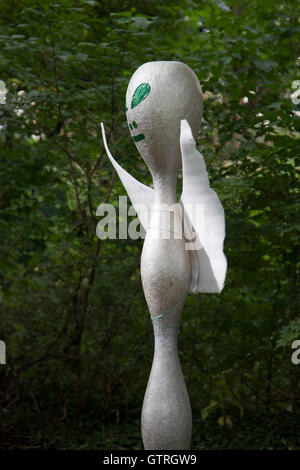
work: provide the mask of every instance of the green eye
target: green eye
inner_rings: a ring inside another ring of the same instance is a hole
[[[133,95],[131,103],[131,109],[132,109],[141,103],[149,94],[151,89],[149,84],[147,83],[141,83],[136,89]]]

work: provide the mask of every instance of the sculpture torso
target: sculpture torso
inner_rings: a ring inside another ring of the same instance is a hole
[[[192,425],[192,415],[188,396],[178,357],[177,344],[177,337],[184,298],[188,291],[190,280],[191,270],[189,252],[185,250],[185,241],[181,239],[175,239],[175,232],[177,225],[182,223],[180,211],[168,213],[168,209],[160,207],[167,200],[170,205],[176,203],[176,196],[169,191],[158,190],[155,198],[157,206],[151,213],[149,226],[143,248],[141,263],[141,273],[143,288],[148,306],[153,322],[155,337],[155,347],[153,363],[144,401],[142,416],[142,430],[144,445],[146,449],[156,450],[161,449],[188,449],[190,444]],[[170,230],[168,234],[165,228],[164,220],[170,223]]]

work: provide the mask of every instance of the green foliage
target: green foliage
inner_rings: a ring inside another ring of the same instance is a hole
[[[299,266],[298,218],[299,200],[299,106],[291,101],[292,83],[299,78],[299,5],[291,0],[259,2],[208,1],[192,0],[166,2],[103,0],[14,1],[0,3],[0,77],[9,89],[5,106],[0,104],[1,245],[0,338],[6,342],[8,366],[0,366],[1,440],[3,448],[141,448],[139,415],[151,364],[153,350],[152,327],[140,284],[139,265],[142,240],[98,240],[96,236],[96,207],[106,201],[118,206],[118,195],[126,194],[105,156],[100,135],[99,122],[104,121],[112,150],[124,167],[147,185],[152,181],[130,138],[125,117],[125,91],[131,75],[140,64],[153,60],[183,60],[198,74],[204,93],[204,118],[198,145],[205,158],[211,181],[225,207],[227,232],[225,250],[228,261],[228,274],[223,294],[189,296],[185,304],[179,341],[180,357],[189,390],[194,414],[194,448],[285,448],[299,448],[299,366],[291,364],[291,341],[300,339],[298,278]]]
[[[296,318],[296,319],[292,321],[287,325],[283,327],[282,328],[280,332],[280,337],[278,341],[277,340],[277,345],[278,347],[282,346],[283,347],[290,346],[294,340],[295,340],[300,337],[300,318]]]

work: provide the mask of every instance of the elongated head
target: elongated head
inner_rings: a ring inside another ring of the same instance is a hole
[[[131,133],[139,152],[146,163],[153,176],[157,177],[170,175],[178,172],[181,167],[180,136],[180,120],[185,119],[189,122],[195,139],[199,131],[201,123],[203,110],[203,97],[199,80],[193,71],[184,63],[173,61],[157,61],[146,63],[139,67],[133,75],[129,83],[126,95],[126,106],[127,120]]]

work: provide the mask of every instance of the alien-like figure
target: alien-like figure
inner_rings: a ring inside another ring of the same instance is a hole
[[[177,331],[185,298],[188,293],[208,292],[217,293],[223,289],[227,266],[223,248],[225,233],[224,211],[217,195],[210,186],[203,156],[195,149],[195,140],[201,124],[203,108],[203,97],[199,81],[193,71],[181,62],[156,61],[144,64],[133,74],[127,89],[126,100],[127,121],[134,141],[139,152],[151,172],[153,183],[153,189],[137,181],[119,165],[109,152],[103,126],[102,131],[106,151],[126,190],[146,232],[141,261],[141,275],[143,288],[153,323],[155,339],[154,357],[143,405],[142,416],[142,432],[144,447],[151,450],[189,449],[192,427],[192,416],[190,404],[178,357],[177,346]],[[176,196],[177,177],[181,167],[183,179],[182,195],[178,204]],[[192,237],[192,231],[195,236],[193,243],[187,243]],[[178,229],[184,227],[181,237]]]

